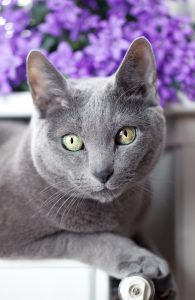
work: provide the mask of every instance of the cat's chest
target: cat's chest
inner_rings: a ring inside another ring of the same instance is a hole
[[[135,231],[137,224],[136,220],[142,207],[142,199],[135,195],[131,197],[126,196],[122,197],[121,201],[116,200],[110,203],[98,203],[93,200],[87,199],[80,201],[67,201],[67,199],[59,196],[58,192],[49,190],[47,195],[44,191],[40,180],[31,182],[29,191],[28,186],[24,184],[17,189],[17,180],[1,188],[0,207],[1,207],[0,216],[0,243],[5,246],[6,250],[24,244],[28,243],[36,239],[43,238],[56,232],[64,230],[70,232],[84,233],[105,232],[112,232],[124,235],[129,235]]]
[[[104,232],[112,232],[124,235],[129,235],[135,231],[138,224],[138,217],[143,209],[143,201],[141,193],[131,196],[130,197],[129,192],[120,197],[121,198],[108,203],[101,203],[91,199],[77,199],[68,197],[62,197],[57,193],[51,193],[50,189],[51,196],[43,197],[41,200],[41,193],[36,194],[41,201],[37,201],[34,208],[35,218],[31,221],[32,229],[34,226],[34,221],[42,223],[41,224],[40,228],[45,227],[47,230],[47,226],[52,227],[56,230],[63,230],[71,232],[83,233]]]
[[[126,198],[120,203],[117,201],[105,204],[94,202],[96,201],[90,200],[86,201],[81,204],[79,202],[72,206],[72,208],[66,209],[60,213],[58,221],[62,228],[69,231],[76,232],[114,232],[119,234],[128,235],[132,233],[135,229],[135,221],[139,211],[141,207],[141,203],[136,205],[137,209],[134,209],[134,200]],[[136,201],[139,202],[139,199]]]
[[[129,234],[130,227],[127,221],[124,217],[123,210],[118,208],[113,205],[107,205],[103,206],[92,203],[85,203],[81,208],[77,202],[74,207],[62,211],[56,218],[56,212],[51,214],[45,211],[31,210],[28,205],[18,206],[13,209],[6,208],[2,214],[0,214],[0,242],[1,244],[0,255],[3,255],[4,249],[12,251],[14,246],[16,248],[40,238],[44,238],[45,236],[52,235],[57,232],[63,230],[70,232],[84,233],[105,232],[113,232],[125,235]]]
[[[121,226],[121,211],[117,211],[116,207],[112,206],[104,206],[95,204],[91,203],[91,204],[87,203],[86,205],[80,208],[73,208],[71,212],[65,216],[63,220],[63,224],[67,230],[79,232],[91,232],[112,231],[118,231]]]

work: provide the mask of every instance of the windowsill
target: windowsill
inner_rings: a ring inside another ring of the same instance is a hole
[[[0,117],[4,118],[8,118],[13,117],[13,118],[30,117],[32,114],[33,110],[34,110],[31,96],[29,92],[19,92],[15,93],[12,93],[8,95],[4,96],[0,95]]]

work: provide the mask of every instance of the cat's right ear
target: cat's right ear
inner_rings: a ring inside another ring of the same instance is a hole
[[[116,82],[117,86],[121,86],[127,91],[132,89],[140,85],[140,84],[144,85],[155,95],[157,91],[157,85],[156,80],[157,82],[156,67],[155,60],[151,44],[145,37],[139,37],[133,41],[126,53],[124,58],[115,75]]]
[[[32,96],[35,108],[44,116],[49,108],[56,106],[67,106],[65,99],[67,92],[67,84],[65,79],[48,60],[41,52],[36,50],[32,50],[29,54],[27,58],[27,76],[28,82]]]

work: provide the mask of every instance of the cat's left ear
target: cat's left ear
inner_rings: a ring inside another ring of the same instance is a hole
[[[28,82],[32,96],[35,107],[40,112],[44,115],[48,109],[54,106],[60,106],[58,105],[66,106],[65,97],[67,93],[67,84],[65,79],[47,59],[41,52],[36,50],[32,50],[29,54],[27,58],[27,74]]]
[[[156,83],[157,79],[156,70],[156,66],[153,52],[152,47],[149,41],[144,37],[140,37],[135,39],[128,49],[124,58],[115,75],[117,85],[121,86],[126,90],[133,88],[133,86],[142,83],[147,85],[151,87],[156,91]]]

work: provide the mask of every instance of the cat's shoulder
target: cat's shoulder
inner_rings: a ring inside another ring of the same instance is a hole
[[[21,134],[26,128],[28,126],[28,122],[19,120],[6,120],[0,119],[0,146],[6,142],[13,137],[17,137],[16,136]]]

